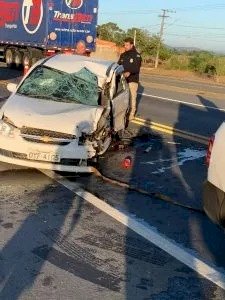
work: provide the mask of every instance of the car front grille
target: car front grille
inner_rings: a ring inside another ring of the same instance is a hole
[[[49,141],[43,140],[42,141],[42,137],[38,137],[29,135],[30,136],[26,135],[20,135],[24,138],[23,139],[29,142],[36,143],[41,143],[55,145],[60,145],[62,146],[67,145],[72,141],[67,139],[62,139],[50,138],[48,138],[53,140],[47,140]]]
[[[20,131],[22,138],[26,140],[27,141],[37,143],[42,143],[56,145],[67,145],[73,141],[76,138],[75,135],[57,132],[55,131],[39,129],[27,127],[22,127]]]
[[[37,136],[44,137],[44,136],[52,138],[67,139],[71,139],[71,140],[76,138],[76,136],[75,135],[58,132],[49,130],[38,129],[36,128],[27,127],[23,126],[20,131],[22,133],[20,134],[25,134],[31,136]]]

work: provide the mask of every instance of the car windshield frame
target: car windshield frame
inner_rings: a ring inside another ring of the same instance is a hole
[[[98,80],[97,76],[85,67],[77,72],[73,73],[68,73],[43,65],[38,65],[24,80],[17,90],[17,94],[26,96],[32,98],[36,98],[44,100],[68,103],[77,103],[92,106],[98,106],[100,89],[98,86]]]

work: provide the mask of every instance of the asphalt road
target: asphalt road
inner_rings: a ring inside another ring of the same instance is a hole
[[[150,76],[150,82],[152,83],[163,84],[168,86],[169,87],[173,87],[171,86],[178,87],[187,88],[201,91],[205,91],[219,93],[225,93],[225,86],[215,83],[211,82],[210,85],[208,81],[204,82],[203,80],[202,82],[191,80],[187,78],[175,79],[177,78],[170,78],[166,76],[153,75],[152,76],[150,72],[150,75],[146,75],[146,74],[141,76],[141,80],[144,80],[149,78]]]
[[[203,135],[208,137],[215,133],[220,124],[225,120],[225,98],[217,99],[215,94],[215,100],[211,92],[212,88],[208,85],[204,87],[205,95],[195,94],[194,93],[190,94],[186,91],[183,92],[171,91],[169,85],[167,89],[157,89],[153,86],[151,88],[152,80],[161,82],[161,78],[149,77],[144,79],[146,86],[141,86],[139,90],[139,94],[138,117],[166,125],[172,126],[172,127],[192,133]],[[219,96],[223,97],[225,88],[221,87]],[[187,83],[182,81],[178,83],[185,89]],[[209,93],[210,97],[207,96]],[[172,81],[174,85],[173,79]]]
[[[106,175],[112,178],[121,180],[139,189],[146,191],[151,195],[143,194],[110,184],[95,176],[62,174],[62,180],[53,181],[47,176],[36,170],[20,169],[15,170],[13,165],[0,164],[0,223],[1,227],[0,236],[1,251],[0,258],[0,299],[9,299],[158,299],[225,299],[225,291],[218,286],[225,282],[224,231],[210,222],[202,212],[201,193],[207,170],[204,161],[206,146],[199,143],[153,131],[143,127],[133,125],[129,128],[131,145],[120,151],[113,147],[100,159],[99,168]],[[178,92],[165,87],[158,89],[151,87],[152,77],[145,77],[146,86],[140,92],[146,94],[188,102],[187,104],[146,96],[141,96],[138,114],[142,118],[199,134],[210,135],[223,119],[223,112],[215,109],[193,106],[193,104],[223,108],[223,101],[215,97],[206,103],[192,92],[197,83],[165,79],[167,84],[190,86],[190,94]],[[125,227],[119,219],[88,203],[85,198],[75,194],[77,184],[119,211],[130,217]],[[8,95],[3,81],[8,80],[16,81],[20,73],[6,70],[2,64],[0,70],[0,97],[2,104]],[[134,220],[148,232],[156,232],[156,240],[144,238],[132,230]],[[123,169],[120,164],[126,156],[131,156],[132,169]],[[219,89],[221,95],[221,88],[204,86],[206,94]],[[212,268],[212,274],[205,279],[207,266]],[[172,199],[173,204],[161,199],[157,194]],[[188,255],[189,260],[183,263],[179,260],[182,255]],[[166,244],[174,246],[174,253],[169,254]],[[162,83],[162,78],[154,77],[155,83]],[[160,247],[156,245],[162,236],[164,242]],[[65,183],[69,185],[69,189],[64,187]],[[202,84],[197,88],[202,89]]]
[[[179,294],[180,299],[223,299],[224,291],[190,269],[160,249],[156,247],[82,199],[76,196],[70,191],[37,171],[27,170],[1,173],[1,187],[0,191],[1,203],[1,237],[1,256],[0,265],[1,284],[0,299],[138,299],[173,299]]]

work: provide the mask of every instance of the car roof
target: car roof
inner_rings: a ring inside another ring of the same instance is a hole
[[[75,55],[62,54],[58,54],[47,59],[44,63],[44,65],[70,74],[80,71],[82,68],[86,68],[89,70],[97,76],[99,80],[99,86],[102,86],[105,81],[110,81],[113,73],[118,67],[119,69],[123,66],[119,66],[116,62],[105,60],[97,59],[90,57]]]

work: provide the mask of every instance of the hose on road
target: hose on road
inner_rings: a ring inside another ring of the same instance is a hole
[[[203,214],[205,214],[204,210],[194,207],[188,205],[182,204],[176,201],[175,201],[170,197],[161,193],[157,192],[151,192],[141,189],[134,185],[131,185],[125,182],[114,179],[104,175],[97,169],[93,167],[93,174],[98,177],[102,179],[104,181],[109,183],[113,185],[116,185],[141,194],[146,195],[153,198],[158,199],[165,202],[170,203],[177,206],[187,209],[191,211],[197,212]]]

